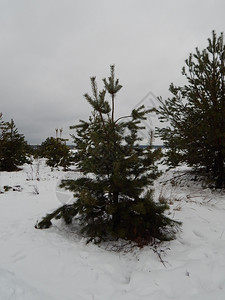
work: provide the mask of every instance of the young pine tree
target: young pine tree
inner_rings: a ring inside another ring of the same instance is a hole
[[[160,151],[152,151],[149,147],[143,148],[139,147],[140,139],[138,135],[140,123],[145,117],[148,111],[142,106],[135,110],[128,116],[115,118],[115,103],[117,94],[122,87],[117,79],[115,79],[114,66],[111,66],[111,73],[109,79],[103,79],[104,87],[103,91],[98,91],[95,77],[91,77],[92,95],[87,94],[83,95],[94,110],[88,121],[82,121],[77,125],[71,127],[77,131],[73,136],[76,148],[74,160],[81,175],[77,180],[63,181],[62,186],[73,191],[76,202],[70,205],[65,205],[43,219],[36,227],[45,228],[51,226],[51,219],[63,217],[68,224],[73,218],[77,220],[83,233],[95,242],[113,238],[122,238],[137,242],[140,245],[152,242],[156,239],[163,240],[173,238],[175,232],[172,227],[178,223],[170,219],[163,214],[167,206],[153,202],[153,195],[151,187],[153,181],[159,174],[155,163]],[[106,99],[106,93],[110,94],[111,102]]]
[[[176,87],[171,83],[170,90],[174,97],[163,102],[161,99],[161,106],[158,112],[162,122],[169,122],[167,127],[158,130],[161,137],[165,142],[165,146],[169,149],[166,153],[167,157],[167,163],[174,167],[180,163],[184,163],[196,169],[204,169],[209,176],[213,179],[217,188],[225,187],[225,80],[225,46],[223,42],[223,33],[218,37],[213,30],[211,39],[208,39],[208,47],[202,51],[196,48],[196,54],[190,54],[189,59],[185,60],[186,65],[183,69],[182,74],[186,77],[188,84],[182,87]]]
[[[69,147],[65,144],[65,140],[61,138],[48,137],[40,146],[38,150],[38,152],[41,157],[45,157],[47,159],[46,164],[52,168],[56,167],[61,166],[66,170],[67,170],[71,163],[71,158],[70,151]]]
[[[18,166],[24,164],[25,162],[29,162],[28,157],[29,150],[30,150],[28,145],[23,134],[19,134],[13,119],[12,118],[11,122],[1,122],[0,143],[0,170],[3,171],[14,171],[18,169]]]

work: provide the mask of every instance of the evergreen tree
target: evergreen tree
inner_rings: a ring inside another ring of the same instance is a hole
[[[225,187],[225,86],[224,82],[225,74],[225,47],[223,41],[223,33],[218,37],[213,30],[211,39],[208,39],[208,47],[202,51],[196,48],[196,54],[190,54],[189,59],[185,60],[186,65],[183,69],[182,74],[186,77],[188,84],[181,87],[177,87],[171,84],[170,91],[174,96],[164,102],[160,98],[161,104],[158,112],[162,122],[170,122],[166,127],[158,130],[160,136],[165,142],[165,146],[169,149],[166,153],[167,158],[166,162],[173,167],[180,163],[184,163],[196,169],[203,168],[212,178],[215,182],[216,187],[220,188]]]
[[[18,166],[30,161],[28,159],[29,147],[27,143],[23,134],[19,134],[13,119],[12,118],[11,122],[6,122],[2,121],[1,123],[0,142],[0,170],[5,171],[13,171],[18,169]]]
[[[81,175],[78,179],[63,181],[62,186],[73,191],[76,202],[70,205],[65,205],[45,217],[36,227],[45,228],[51,226],[51,219],[63,217],[67,223],[71,223],[74,216],[80,225],[83,232],[95,242],[111,238],[121,238],[134,241],[141,245],[152,242],[156,239],[163,240],[173,238],[175,232],[172,225],[179,224],[166,217],[163,213],[169,207],[154,202],[151,186],[154,180],[159,174],[155,162],[159,155],[159,149],[153,152],[150,147],[144,148],[139,146],[140,140],[138,134],[141,120],[145,119],[148,111],[142,106],[135,110],[128,116],[115,119],[115,99],[117,94],[122,87],[114,74],[114,66],[111,66],[111,76],[107,79],[103,79],[104,89],[98,92],[95,76],[91,78],[92,91],[93,95],[85,94],[84,96],[92,107],[93,111],[88,121],[81,121],[77,126],[72,126],[77,132],[73,136],[76,148],[74,160]],[[106,92],[111,96],[111,104],[106,99]]]
[[[70,151],[69,147],[65,144],[65,140],[61,138],[48,137],[41,145],[38,150],[39,156],[47,158],[46,164],[52,168],[56,167],[61,166],[66,170],[69,166],[71,163],[71,158]]]

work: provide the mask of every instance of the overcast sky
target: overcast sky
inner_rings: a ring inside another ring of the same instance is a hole
[[[127,114],[148,92],[152,92],[157,96],[165,98],[170,96],[168,89],[171,82],[177,85],[184,83],[184,79],[180,72],[189,53],[194,52],[197,45],[201,50],[207,46],[207,40],[214,28],[218,34],[225,31],[225,0],[84,0],[0,0],[0,110],[5,121],[13,118],[20,132],[24,134],[29,143],[34,144],[40,143],[50,136],[55,136],[55,128],[63,128],[63,136],[67,138],[71,132],[68,127],[75,124],[81,119],[87,119],[90,113],[89,105],[85,101],[83,94],[90,91],[90,76],[96,76],[99,83],[99,88],[102,88],[102,78],[108,77],[110,64],[116,64],[116,75],[123,87],[116,100],[117,104],[116,110],[118,115]]]

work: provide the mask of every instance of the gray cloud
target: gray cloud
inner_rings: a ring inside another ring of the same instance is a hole
[[[190,52],[194,51],[195,47],[204,48],[213,28],[219,33],[224,31],[225,20],[224,18],[225,4],[224,0],[173,0],[169,1],[165,0],[117,0],[113,1],[105,0],[41,0],[37,1],[23,0],[0,0],[0,101],[4,119],[14,118],[16,124],[30,143],[41,143],[47,136],[54,135],[56,127],[63,127],[65,136],[69,135],[68,127],[82,118],[87,118],[90,112],[90,108],[85,102],[83,94],[90,91],[89,77],[96,74],[101,88],[101,79],[109,75],[109,64],[116,63],[116,71],[123,88],[117,98],[118,103],[117,112],[122,114],[131,110],[150,90],[158,96],[169,97],[168,87],[170,83],[181,84],[184,80],[181,75],[181,69]]]

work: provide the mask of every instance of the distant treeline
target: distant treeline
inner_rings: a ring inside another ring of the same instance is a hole
[[[37,144],[35,145],[31,145],[29,146],[33,149],[36,149],[40,147],[42,145]],[[70,149],[74,149],[76,147],[73,145],[67,145]]]
[[[162,145],[153,145],[151,146],[155,149],[161,148],[164,148],[164,146]],[[36,149],[41,146],[39,145],[31,145],[29,146],[33,149]],[[75,149],[75,146],[73,145],[66,145],[71,149]],[[138,145],[142,148],[145,148],[149,146],[147,145]]]

